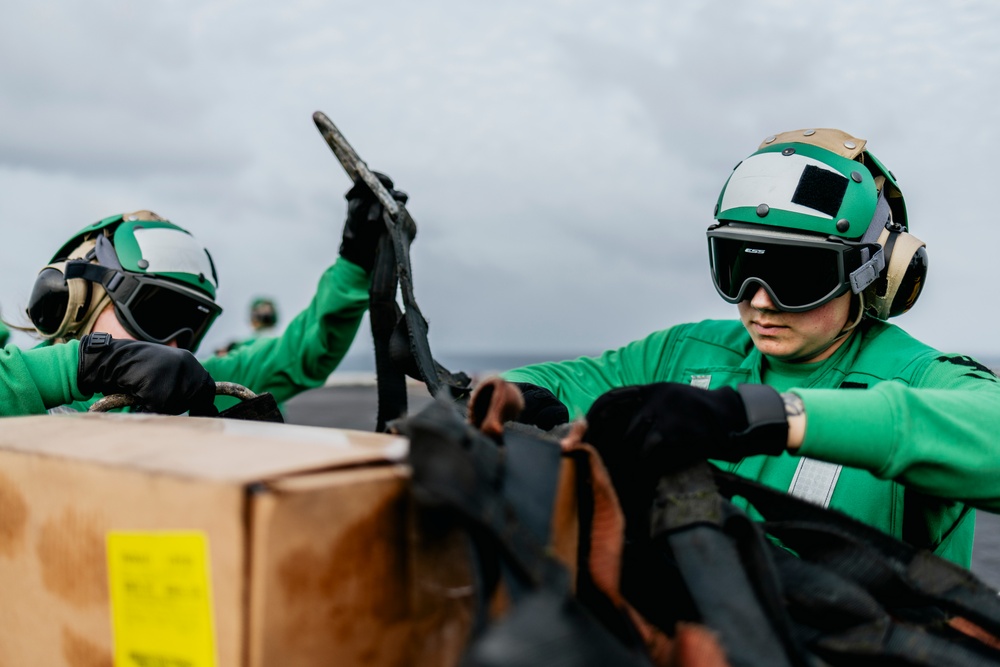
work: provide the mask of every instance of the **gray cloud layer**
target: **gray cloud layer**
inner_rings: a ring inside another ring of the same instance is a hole
[[[775,0],[739,3],[582,1],[485,3],[319,2],[254,3],[230,1],[147,3],[101,0],[90,3],[20,3],[0,13],[0,219],[9,233],[0,301],[9,320],[22,310],[35,273],[77,228],[112,213],[149,207],[189,229],[213,250],[220,272],[223,315],[205,348],[244,334],[246,307],[254,294],[275,295],[285,316],[306,305],[318,276],[336,254],[348,181],[311,123],[311,112],[325,110],[373,168],[389,172],[408,193],[420,230],[413,252],[416,286],[436,350],[599,351],[677,322],[736,314],[710,287],[703,234],[720,188],[732,167],[772,132],[805,127],[838,127],[868,139],[871,150],[895,172],[907,196],[912,228],[930,247],[932,276],[917,308],[898,323],[939,348],[991,356],[998,323],[988,276],[1000,238],[991,220],[997,123],[993,85],[1000,73],[1000,52],[995,47],[1000,7],[988,2],[797,3]]]

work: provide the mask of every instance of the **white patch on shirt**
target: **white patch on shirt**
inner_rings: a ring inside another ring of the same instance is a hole
[[[692,375],[690,385],[696,387],[704,389],[708,389],[710,386],[712,375]]]
[[[825,508],[829,506],[834,491],[842,469],[842,465],[801,457],[788,490],[788,494]]]

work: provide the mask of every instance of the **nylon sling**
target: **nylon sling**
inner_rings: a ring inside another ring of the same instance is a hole
[[[751,578],[776,579],[784,601],[783,609],[771,609],[793,628],[796,643],[830,664],[899,664],[926,667],[1000,665],[1000,597],[970,572],[925,550],[917,549],[837,511],[822,508],[744,478],[712,468],[712,475],[723,497],[738,495],[749,501],[764,517],[755,540],[770,551],[770,564],[743,559]]]
[[[416,232],[416,224],[402,203],[395,200],[328,117],[318,110],[312,115],[316,126],[353,182],[364,182],[383,206],[384,229],[378,243],[369,299],[371,324],[375,347],[378,394],[378,413],[376,431],[385,432],[390,421],[405,416],[408,405],[405,382],[406,375],[425,383],[432,396],[446,395],[453,400],[466,399],[470,390],[471,380],[464,372],[452,373],[433,359],[427,337],[428,325],[416,302],[413,288],[409,249]],[[404,309],[401,313],[396,300],[397,286],[401,292]]]
[[[657,499],[649,515],[650,539],[627,542],[623,567],[639,571],[635,581],[623,580],[622,592],[641,614],[668,633],[681,622],[701,622],[716,632],[732,665],[907,665],[915,667],[1000,666],[1000,598],[969,572],[925,550],[917,549],[834,510],[829,510],[701,462],[665,473],[657,489]],[[729,501],[734,496],[745,497],[766,519],[757,523]]]
[[[561,455],[558,442],[507,429],[500,438],[492,439],[464,422],[452,403],[440,398],[417,415],[394,423],[410,439],[409,464],[412,470],[411,487],[415,504],[424,511],[437,511],[442,518],[462,527],[470,541],[476,596],[473,628],[461,667],[595,667],[599,665],[650,666],[642,653],[619,642],[572,596],[569,572],[547,552],[553,502]],[[511,600],[511,608],[497,622],[489,617],[488,607],[501,576]]]

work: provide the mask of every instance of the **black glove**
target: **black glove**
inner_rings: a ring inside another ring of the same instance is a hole
[[[345,195],[348,203],[348,210],[340,250],[340,255],[369,272],[373,270],[378,239],[385,228],[383,221],[383,207],[365,182],[359,179]],[[405,204],[408,200],[408,194],[394,189],[393,181],[387,176],[378,172],[374,173],[396,201]]]
[[[192,416],[214,416],[218,414],[214,405],[215,383],[208,373],[190,352],[160,344],[129,340],[114,340],[108,333],[93,333],[80,339],[77,383],[81,392],[88,394],[98,393],[107,395],[121,393],[135,397],[140,405],[151,411],[164,414],[180,414],[188,410]]]
[[[709,390],[678,383],[658,383],[614,389],[600,396],[587,413],[587,430],[582,439],[599,450],[626,514],[646,511],[659,477],[669,468],[685,465],[699,459],[715,459],[737,461],[746,456],[761,454],[779,455],[787,445],[788,424],[783,401],[778,391],[765,385],[740,384],[737,391],[729,387]]]
[[[559,425],[567,423],[569,419],[569,413],[567,407],[548,389],[528,383],[521,383],[515,382],[514,385],[520,390],[524,400],[524,408],[515,419],[515,421],[536,426],[544,430],[548,431]]]

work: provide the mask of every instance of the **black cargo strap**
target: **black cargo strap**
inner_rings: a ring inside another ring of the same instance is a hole
[[[1000,652],[994,643],[1000,635],[1000,603],[997,593],[978,581],[971,573],[926,551],[920,551],[839,512],[823,508],[701,462],[687,468],[670,471],[661,478],[650,515],[650,540],[626,545],[626,558],[643,569],[638,585],[623,586],[623,591],[641,613],[665,627],[683,619],[702,622],[716,632],[732,665],[825,665],[888,664],[927,667],[1000,666]],[[763,515],[765,522],[753,521],[729,499],[741,496]],[[981,631],[982,641],[960,628],[969,622]]]
[[[862,586],[820,565],[798,557],[780,548],[773,550],[790,615],[796,618],[796,631],[802,643],[810,647],[811,651],[833,665],[878,664],[963,667],[972,665],[995,666],[1000,663],[997,652],[946,627],[940,615],[931,610],[895,608],[885,605]]]
[[[393,258],[392,244],[388,234],[383,234],[378,241],[376,260],[373,269],[369,294],[369,315],[374,344],[378,399],[376,432],[385,432],[387,423],[405,414],[407,409],[406,376],[402,369],[392,362],[390,347],[393,332],[402,314],[396,302],[396,286],[398,281],[395,261],[384,261],[386,257]]]
[[[393,425],[410,440],[411,492],[418,510],[432,513],[463,528],[471,544],[475,594],[475,613],[469,646],[461,662],[462,667],[580,667],[604,665],[647,666],[646,660],[617,641],[571,595],[570,577],[566,568],[548,553],[552,515],[561,462],[561,451],[557,442],[520,432],[505,431],[501,445],[465,423],[453,402],[442,396],[419,413]],[[500,621],[492,622],[488,608],[501,575],[513,607]]]
[[[388,422],[406,415],[408,405],[406,387],[406,375],[425,383],[432,396],[443,395],[453,400],[467,398],[472,380],[464,373],[452,373],[433,359],[427,337],[428,325],[416,302],[413,290],[409,248],[416,232],[416,225],[400,202],[395,219],[385,210],[385,230],[379,240],[373,269],[369,300],[370,317],[375,350],[378,391],[378,413],[376,431],[385,432]],[[402,313],[396,300],[397,285],[402,293],[403,308]]]
[[[738,495],[747,499],[766,519],[765,530],[803,558],[817,563],[862,586],[885,603],[901,606],[933,605],[947,612],[965,617],[993,634],[1000,635],[1000,597],[969,571],[928,551],[916,548],[835,510],[824,509],[733,474],[716,471],[715,476],[721,492],[728,496]]]
[[[672,470],[662,477],[657,488],[656,501],[650,514],[651,548],[667,554],[690,596],[691,610],[698,620],[717,632],[730,662],[735,666],[804,666],[808,664],[782,605],[781,589],[758,526],[719,494],[708,462],[699,462],[688,467]]]
[[[427,337],[427,324],[414,298],[410,264],[409,247],[416,233],[416,225],[403,203],[395,200],[334,124],[324,113],[318,111],[313,114],[314,123],[354,184],[364,183],[382,206],[385,228],[378,242],[369,299],[376,358],[379,403],[376,431],[385,432],[389,421],[405,416],[407,410],[406,375],[425,383],[432,396],[446,395],[453,400],[468,398],[471,381],[465,373],[451,373],[432,358]],[[396,286],[402,287],[403,314],[396,303]]]
[[[557,443],[524,437],[505,438],[504,446],[500,446],[465,423],[453,405],[440,398],[418,414],[395,424],[399,431],[410,438],[409,461],[412,468],[412,486],[414,497],[419,504],[428,507],[446,507],[487,535],[503,557],[506,579],[511,588],[511,597],[516,600],[526,589],[537,588],[557,575],[545,548],[549,540],[554,496],[559,473],[560,451]]]
[[[720,522],[731,539],[730,551],[735,550],[762,606],[795,658],[796,646],[806,646],[806,657],[818,657],[832,665],[868,662],[927,666],[1000,665],[1000,651],[957,630],[948,622],[955,619],[970,621],[992,637],[1000,637],[1000,603],[995,592],[966,570],[923,550],[919,550],[839,512],[826,509],[713,467],[710,472],[722,497],[741,496],[764,516],[747,542],[748,529],[725,518]],[[726,517],[727,511],[698,512],[695,508],[712,502],[704,498],[695,499],[677,484],[666,496],[667,501],[659,517],[661,527],[671,533],[670,545],[694,600],[722,595],[722,586],[732,586],[717,555],[705,549],[727,549],[723,541],[694,553],[703,560],[700,570],[693,557],[683,555],[681,549],[697,549],[698,545],[682,544],[673,536],[701,532],[704,526],[720,525],[714,517]],[[708,623],[724,637],[738,636],[741,621],[713,610],[706,613],[723,627]],[[769,592],[777,591],[784,604],[775,606]],[[723,499],[723,508],[746,515]],[[740,652],[748,646],[739,637]],[[654,530],[659,515],[654,511]],[[743,595],[735,587],[732,595]]]
[[[284,418],[276,401],[272,394],[266,391],[252,398],[243,400],[239,403],[219,413],[219,418],[235,419],[251,421],[263,421],[284,423]]]

